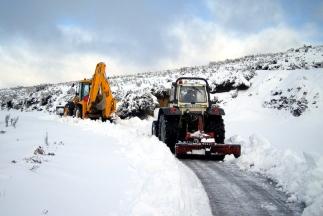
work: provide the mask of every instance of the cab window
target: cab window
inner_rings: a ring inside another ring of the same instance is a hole
[[[80,97],[82,100],[85,96],[89,95],[90,88],[90,84],[82,83],[80,85]]]
[[[181,86],[180,88],[179,101],[183,103],[203,103],[207,102],[207,98],[206,91],[204,86]]]

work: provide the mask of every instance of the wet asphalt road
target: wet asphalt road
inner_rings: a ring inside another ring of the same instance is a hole
[[[238,215],[255,215],[259,216],[266,215],[301,215],[303,208],[301,204],[297,203],[291,203],[287,202],[287,195],[276,188],[267,178],[248,172],[240,170],[236,164],[209,160],[183,159],[181,161],[194,171],[202,183],[208,196],[213,215],[235,216]]]

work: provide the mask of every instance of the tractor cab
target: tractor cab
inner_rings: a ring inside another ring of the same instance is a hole
[[[209,88],[208,84],[206,80],[202,78],[187,78],[183,77],[178,79],[177,81],[173,83],[170,93],[170,102],[169,106],[171,107],[175,106],[179,108],[183,112],[187,111],[187,109],[194,112],[199,112],[203,113],[209,106]]]

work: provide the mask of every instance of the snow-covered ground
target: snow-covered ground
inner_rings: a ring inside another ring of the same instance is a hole
[[[151,120],[140,120],[136,118],[128,120],[121,120],[114,124],[88,120],[79,120],[71,118],[64,118],[39,112],[0,111],[0,215],[143,215],[211,215],[208,199],[202,185],[192,171],[173,157],[166,146],[155,138],[149,135]],[[5,127],[5,116],[10,113],[10,118],[20,117],[15,127],[11,126]],[[35,151],[40,145],[42,150]]]
[[[314,69],[312,70],[280,71],[273,71],[269,73],[265,71],[257,71],[257,76],[251,81],[253,85],[247,92],[240,91],[238,96],[232,100],[230,93],[218,95],[224,101],[223,105],[226,111],[225,119],[228,142],[239,143],[242,145],[242,156],[236,160],[228,156],[225,160],[236,163],[243,169],[257,172],[269,177],[278,183],[278,187],[290,194],[289,201],[300,201],[306,204],[304,215],[323,215],[323,144],[322,146],[323,134],[321,131],[323,127],[323,106],[321,98],[323,94],[323,69]],[[283,96],[288,98],[287,107],[279,109],[266,108],[265,102],[277,92],[282,92],[279,96]],[[306,112],[298,117],[289,114],[293,107],[295,98],[302,101],[302,98],[308,100]]]

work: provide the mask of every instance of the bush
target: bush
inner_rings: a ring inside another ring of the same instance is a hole
[[[122,119],[134,117],[139,117],[140,119],[144,119],[148,117],[149,115],[153,115],[154,110],[157,104],[156,98],[151,94],[149,93],[145,93],[141,95],[136,95],[132,92],[128,92],[125,97],[119,104],[118,107],[117,111],[117,115]]]

